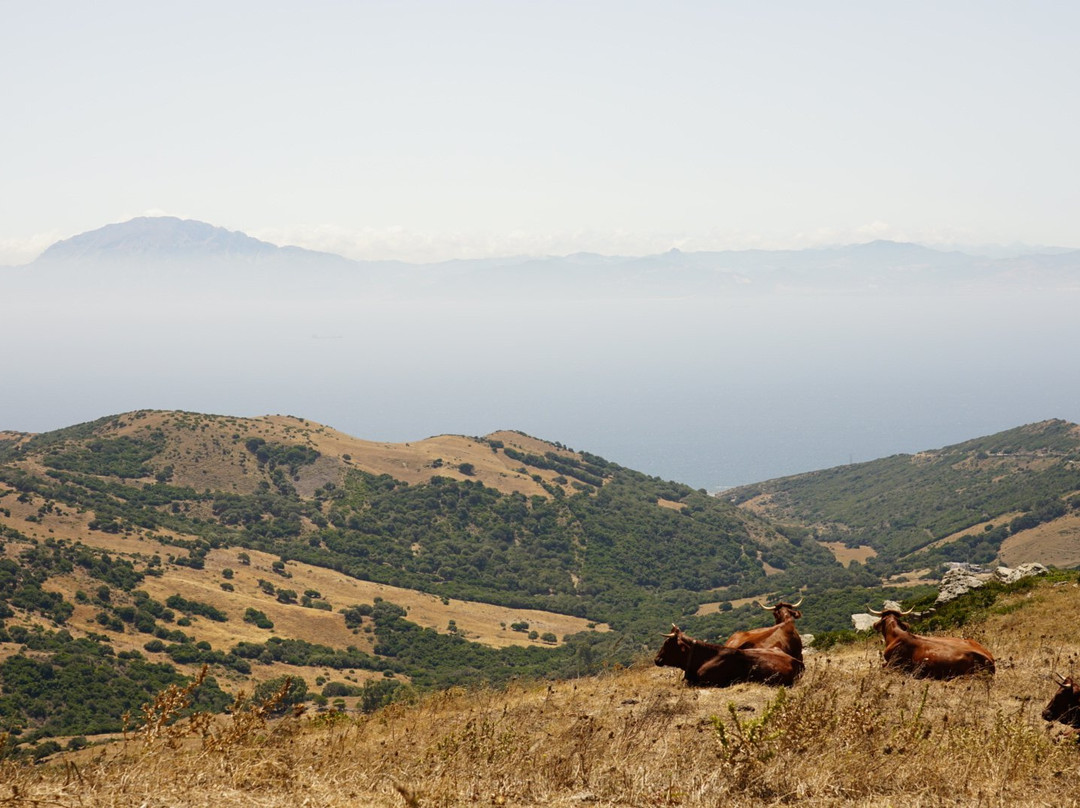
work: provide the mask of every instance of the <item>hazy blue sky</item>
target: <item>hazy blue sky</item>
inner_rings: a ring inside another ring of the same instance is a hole
[[[606,2],[113,2],[0,2],[0,264],[25,263],[57,239],[150,212],[196,218],[269,240],[340,252],[352,257],[420,260],[520,253],[645,253],[665,250],[800,246],[890,238],[934,243],[1031,243],[1080,247],[1078,132],[1080,128],[1080,7],[1060,2]]]

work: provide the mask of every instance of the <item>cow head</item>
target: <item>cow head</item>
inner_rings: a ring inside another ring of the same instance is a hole
[[[676,625],[672,624],[672,633],[662,635],[666,637],[654,660],[654,665],[661,666],[685,667],[690,655],[690,644],[684,634]]]
[[[1059,688],[1043,711],[1041,716],[1048,721],[1058,721],[1073,726],[1080,726],[1080,685],[1074,684],[1072,677],[1065,677],[1055,674],[1055,679],[1059,685]]]
[[[765,604],[759,604],[764,610],[773,612],[776,624],[784,622],[788,620],[794,620],[802,617],[802,613],[798,608],[804,600],[801,597],[796,603],[779,602],[772,606]]]
[[[904,611],[900,611],[892,609],[886,609],[882,611],[877,611],[871,608],[867,607],[868,612],[873,615],[879,616],[880,619],[873,625],[873,630],[878,631],[884,634],[886,626],[890,619],[894,621],[894,625],[904,631],[910,631],[909,625],[900,618],[910,615],[914,612],[914,608]]]

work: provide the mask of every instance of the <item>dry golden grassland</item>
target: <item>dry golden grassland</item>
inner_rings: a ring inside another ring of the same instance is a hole
[[[1033,561],[1065,567],[1080,565],[1080,515],[1069,514],[1052,521],[1012,535],[1005,539],[1001,549],[1001,555],[1006,564],[1013,565],[1029,561]]]
[[[206,557],[204,570],[171,566],[164,578],[148,577],[138,586],[160,602],[175,594],[213,606],[229,615],[227,623],[196,617],[183,630],[197,641],[208,641],[214,648],[227,650],[240,642],[262,643],[271,637],[294,638],[338,648],[355,647],[372,654],[374,634],[348,628],[337,610],[381,598],[406,608],[408,620],[446,634],[451,620],[467,639],[496,648],[514,645],[547,645],[509,627],[522,620],[542,634],[550,631],[559,638],[594,627],[601,632],[608,628],[577,617],[532,609],[513,608],[447,598],[373,582],[358,580],[335,571],[290,560],[285,567],[291,578],[282,577],[271,568],[277,556],[253,550],[246,551],[250,564],[241,564],[238,548],[212,550]],[[101,607],[76,602],[75,591],[93,592],[101,582],[78,570],[50,578],[44,588],[61,593],[76,609],[64,626],[76,634],[102,631],[95,618]],[[176,548],[148,539],[88,531],[81,541],[121,557],[176,553]],[[255,665],[249,678],[231,673],[220,673],[218,679],[232,683],[228,689],[284,675],[303,676],[314,689],[317,678],[340,679],[341,673],[325,668],[302,668],[276,663]],[[314,588],[333,606],[333,612],[280,603],[258,587],[260,579],[300,593]],[[111,635],[111,646],[117,651],[138,650],[153,661],[170,662],[165,653],[145,651],[146,634],[127,632]],[[265,613],[275,623],[272,630],[261,629],[241,619],[249,606]],[[12,621],[54,630],[55,626],[41,616],[24,614]],[[377,672],[358,670],[349,673],[356,682],[383,676]],[[16,559],[24,544],[12,541],[0,552]],[[20,651],[17,643],[0,643],[0,659]],[[233,569],[231,593],[220,588],[225,568]],[[13,517],[37,507],[33,505],[15,504]],[[195,674],[199,665],[179,665],[186,673]],[[54,517],[46,516],[41,525],[50,524]]]
[[[500,692],[453,690],[361,717],[330,715],[267,720],[258,713],[165,726],[169,694],[144,716],[148,726],[125,742],[81,751],[37,767],[9,765],[0,775],[0,804],[75,806],[399,806],[516,805],[751,806],[800,804],[818,806],[1080,806],[1080,748],[1064,728],[1044,722],[1038,714],[1054,690],[1049,673],[1080,673],[1080,640],[1072,617],[1080,604],[1080,588],[1068,583],[1010,597],[987,622],[961,632],[987,643],[1000,661],[996,677],[942,682],[918,680],[880,668],[880,639],[808,657],[805,677],[788,691],[747,684],[724,689],[687,689],[678,670],[653,668],[645,653],[639,666],[579,681],[520,685]]]
[[[845,566],[854,560],[861,564],[865,564],[867,560],[877,556],[877,552],[873,548],[867,545],[862,545],[852,548],[839,541],[821,541],[820,544],[830,551],[838,562]]]

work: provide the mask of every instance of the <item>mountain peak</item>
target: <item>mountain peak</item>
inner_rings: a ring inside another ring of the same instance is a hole
[[[38,260],[49,262],[81,259],[126,258],[186,259],[220,257],[249,257],[273,254],[284,249],[238,232],[211,225],[204,222],[173,217],[138,217],[125,222],[108,225],[58,242],[49,247]]]

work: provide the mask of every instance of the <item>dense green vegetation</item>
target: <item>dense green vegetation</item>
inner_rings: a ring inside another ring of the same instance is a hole
[[[43,457],[45,464],[55,469],[126,478],[139,478],[149,476],[153,470],[146,463],[164,448],[165,438],[161,432],[155,432],[142,440],[124,436],[111,439],[94,439],[81,446],[63,451],[50,452]]]
[[[123,714],[137,712],[139,707],[165,687],[186,680],[171,665],[150,663],[138,652],[114,653],[108,643],[92,637],[76,638],[66,631],[27,630],[19,625],[8,629],[0,629],[0,642],[17,642],[25,650],[0,662],[0,732],[7,732],[17,737],[20,743],[31,743],[42,737],[117,732],[123,729]],[[199,689],[199,700],[195,707],[221,711],[231,700],[212,680]]]
[[[269,442],[262,438],[255,437],[248,439],[245,443],[246,449],[254,455],[260,465],[266,465],[271,471],[280,465],[286,467],[291,475],[295,475],[300,466],[311,464],[320,456],[319,452],[307,446]]]
[[[867,565],[876,576],[949,561],[991,562],[1004,540],[1013,532],[1058,517],[1079,504],[1076,494],[1080,489],[1080,439],[1067,421],[1051,421],[1016,429],[915,456],[904,455],[785,478],[731,490],[725,496],[737,504],[761,495],[770,496],[777,517],[816,539],[871,546],[880,554]],[[934,549],[927,545],[968,527],[998,519],[1013,512],[1023,512],[1023,517],[990,524],[983,532]]]

